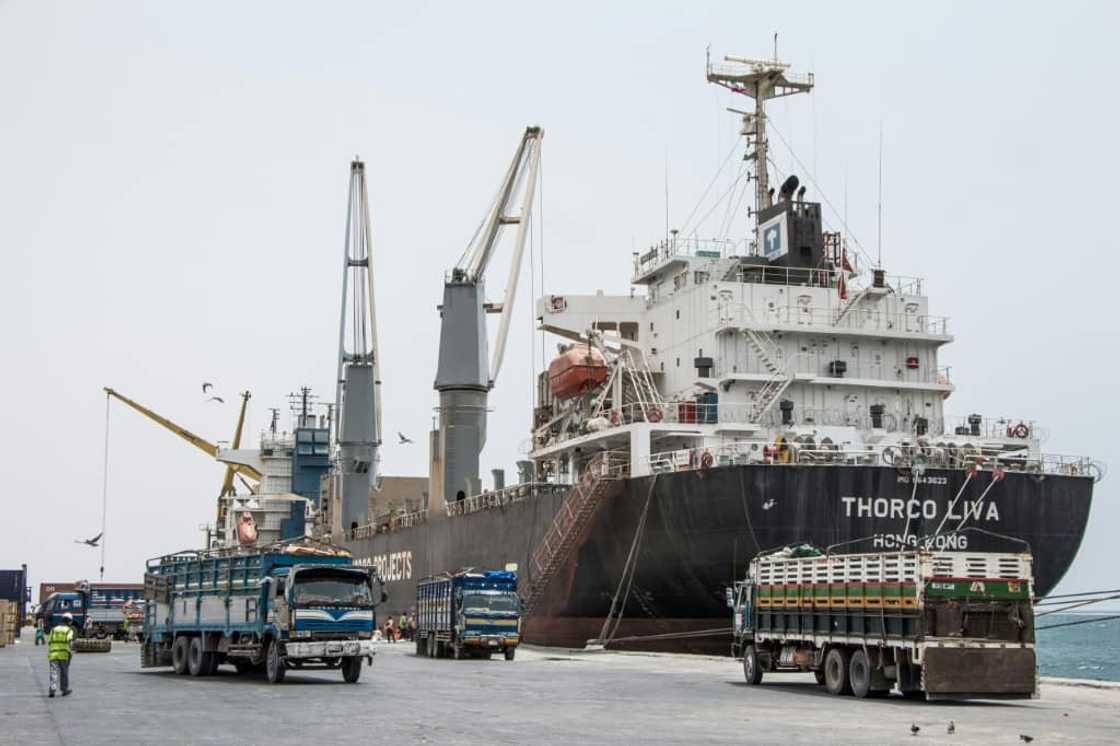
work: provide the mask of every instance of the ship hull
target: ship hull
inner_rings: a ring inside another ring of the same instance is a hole
[[[607,631],[619,647],[700,652],[727,652],[730,639],[724,589],[743,574],[755,554],[797,542],[849,552],[899,548],[940,531],[935,547],[963,551],[1019,551],[1028,545],[1034,557],[1035,595],[1046,595],[1059,581],[1075,558],[1089,517],[1093,482],[1087,477],[1009,473],[994,485],[992,472],[979,472],[969,481],[963,471],[930,469],[921,475],[889,467],[834,465],[739,465],[623,480],[598,509],[582,542],[552,578],[548,590],[524,624],[525,640],[543,645],[578,646],[600,636],[614,600],[615,612]],[[348,543],[357,561],[376,566],[386,581],[390,610],[395,614],[413,607],[416,580],[426,575],[466,567],[493,569],[517,563],[524,596],[533,580],[529,559],[564,498],[547,494],[455,518],[440,517],[420,525]]]

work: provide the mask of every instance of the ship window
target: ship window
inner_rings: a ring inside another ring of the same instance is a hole
[[[651,321],[649,325],[649,330],[652,332],[654,329],[654,323]]]
[[[311,455],[313,451],[313,446],[309,445],[304,445],[302,444],[297,446],[297,454],[302,455]]]
[[[660,364],[660,372],[664,372],[664,363],[663,360]]]
[[[326,430],[321,430],[316,432],[315,433],[315,439],[314,437],[316,443],[325,443],[329,442],[329,432]]]
[[[316,455],[329,455],[329,447],[326,445],[316,445],[314,449]]]
[[[676,359],[676,367],[678,367],[679,369],[680,363],[680,359],[678,356]]]
[[[302,443],[307,442],[312,442],[313,436],[312,432],[305,430],[301,430],[297,432],[297,441]]]
[[[620,336],[624,339],[636,341],[638,337],[638,326],[637,322],[621,322],[619,325]]]

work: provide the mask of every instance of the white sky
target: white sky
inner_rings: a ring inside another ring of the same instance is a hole
[[[958,386],[948,410],[1037,419],[1049,429],[1048,451],[1096,456],[1117,472],[1098,486],[1091,525],[1065,590],[1113,588],[1120,455],[1115,388],[1118,333],[1109,302],[1120,284],[1112,184],[1120,166],[1114,131],[1117,11],[1110,4],[792,3],[209,3],[65,3],[0,1],[0,317],[3,321],[0,567],[29,563],[33,582],[96,576],[98,552],[72,543],[100,530],[104,398],[100,387],[110,385],[214,440],[232,436],[237,391],[251,389],[250,442],[290,391],[305,383],[332,397],[348,161],[358,152],[367,162],[374,226],[388,474],[425,474],[442,278],[472,234],[525,125],[544,125],[543,190],[545,289],[551,292],[627,292],[631,252],[662,236],[667,162],[672,223],[683,222],[730,146],[739,122],[723,107],[742,104],[703,81],[704,52],[768,55],[777,29],[782,57],[817,76],[817,91],[772,105],[773,118],[838,208],[846,201],[850,227],[867,248],[874,250],[878,131],[885,133],[884,261],[890,272],[927,277],[932,313],[948,315],[958,340],[941,353]],[[138,415],[113,405],[107,579],[139,580],[145,558],[200,543],[199,525],[211,519],[222,468]],[[527,437],[532,380],[528,273],[496,394],[485,465],[512,468]],[[227,404],[204,404],[198,384],[214,380]],[[499,256],[489,287],[496,298],[506,271]],[[791,157],[775,140],[774,159],[787,172]],[[398,429],[418,440],[414,447],[394,444]]]

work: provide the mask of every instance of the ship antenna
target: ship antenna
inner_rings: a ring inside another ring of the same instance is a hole
[[[768,181],[765,101],[770,99],[808,92],[814,87],[814,74],[794,75],[788,72],[789,65],[777,60],[777,34],[775,34],[775,59],[771,61],[725,55],[724,61],[731,64],[714,65],[708,60],[706,73],[708,81],[754,99],[755,107],[754,113],[742,113],[742,133],[748,140],[748,151],[743,160],[753,161],[756,186],[755,199],[754,253],[758,253],[761,243],[759,213],[772,205]]]
[[[878,173],[878,194],[877,217],[877,268],[882,270],[882,186],[883,164],[883,132],[882,121],[880,121],[879,134]]]

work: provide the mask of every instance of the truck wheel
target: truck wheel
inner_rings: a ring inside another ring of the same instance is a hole
[[[183,675],[187,673],[187,667],[188,650],[190,639],[181,635],[175,638],[172,647],[172,667],[176,674]]]
[[[427,641],[425,638],[421,638],[417,637],[415,640],[415,654],[417,657],[421,657],[425,656],[427,648]]]
[[[436,643],[434,634],[429,634],[426,639],[427,639],[427,657],[432,658],[436,658]]]
[[[356,683],[360,678],[362,662],[362,658],[358,656],[343,658],[342,667],[342,674],[345,682],[350,683]]]
[[[743,655],[743,667],[746,683],[753,686],[761,684],[763,673],[761,669],[756,649],[753,645],[749,645],[744,648]]]
[[[207,671],[206,656],[203,649],[203,641],[201,637],[192,637],[189,642],[187,658],[187,666],[190,675],[196,677],[206,675]]]
[[[513,661],[515,657],[516,647],[507,647],[504,651],[504,656],[506,661]]]
[[[835,695],[843,695],[852,693],[849,678],[849,653],[841,647],[832,647],[825,658],[825,685],[828,692]]]
[[[205,652],[204,657],[205,671],[204,675],[210,676],[216,674],[218,670],[220,660],[218,652]]]
[[[282,660],[280,652],[280,643],[275,640],[270,641],[266,658],[266,673],[268,681],[275,684],[283,682],[286,673],[284,661]]]
[[[854,696],[865,699],[871,693],[871,666],[866,652],[862,649],[857,649],[852,653],[849,663],[849,676],[851,689]]]

